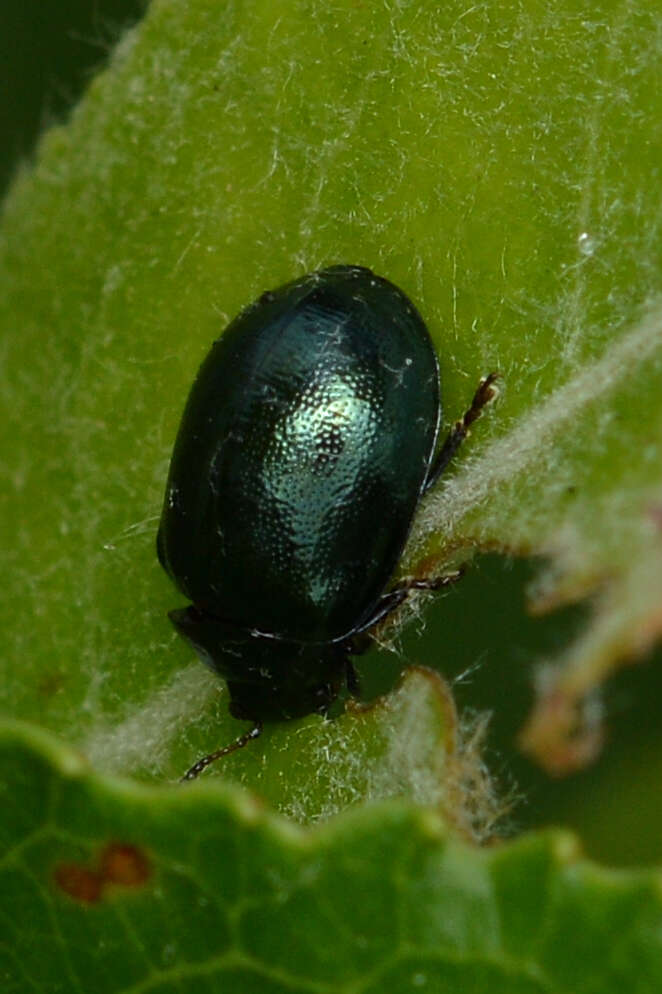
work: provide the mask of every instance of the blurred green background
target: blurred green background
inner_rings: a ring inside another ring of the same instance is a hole
[[[658,716],[662,685],[662,650],[636,667],[627,668],[605,688],[603,702],[609,737],[602,757],[591,769],[560,781],[552,781],[517,751],[516,740],[531,701],[531,681],[536,662],[558,652],[580,627],[587,604],[569,608],[544,618],[531,618],[525,610],[526,587],[536,572],[537,564],[490,555],[477,558],[465,580],[426,607],[423,632],[411,625],[394,653],[373,650],[360,660],[365,692],[375,694],[393,682],[407,661],[436,667],[454,682],[459,708],[492,711],[486,759],[507,790],[515,783],[519,799],[511,814],[511,828],[517,831],[540,825],[559,824],[576,829],[589,855],[607,863],[622,865],[662,862],[662,794],[658,787],[662,770],[662,733]],[[5,0],[0,9],[0,187],[3,193],[17,168],[28,165],[41,129],[63,119],[123,30],[141,16],[145,0],[75,0],[52,2]]]
[[[5,0],[0,6],[0,189],[4,192],[18,163],[26,161],[32,152],[39,132],[51,123],[62,119],[84,90],[87,82],[125,28],[139,19],[146,6],[145,0],[26,0]]]

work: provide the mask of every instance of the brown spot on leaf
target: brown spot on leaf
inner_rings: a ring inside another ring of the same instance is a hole
[[[100,863],[100,874],[104,883],[113,884],[125,887],[135,887],[142,886],[150,877],[151,871],[148,859],[144,851],[133,845],[118,843],[111,843],[101,852]]]
[[[142,849],[130,844],[111,842],[102,848],[92,866],[74,863],[63,863],[56,866],[53,876],[56,886],[73,899],[87,904],[95,903],[104,898],[107,887],[120,888],[135,888],[144,885],[151,875],[151,869],[148,857]]]
[[[54,873],[54,879],[57,886],[71,898],[82,903],[89,904],[97,902],[101,899],[103,883],[99,874],[89,868],[72,863],[66,863],[58,866]]]

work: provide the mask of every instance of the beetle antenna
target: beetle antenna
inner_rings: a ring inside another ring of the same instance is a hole
[[[262,731],[262,721],[255,721],[252,729],[238,738],[233,742],[199,759],[180,779],[181,783],[196,779],[205,768],[218,759],[223,757],[243,747],[253,740],[259,737]]]

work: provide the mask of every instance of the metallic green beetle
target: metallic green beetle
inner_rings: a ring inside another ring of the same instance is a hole
[[[436,451],[441,412],[438,361],[424,321],[410,300],[396,286],[363,267],[343,265],[312,273],[264,295],[236,318],[212,346],[191,389],[174,448],[157,543],[160,562],[192,605],[169,613],[173,624],[210,666],[227,680],[233,716],[251,720],[254,727],[237,741],[199,760],[184,777],[191,780],[215,759],[257,737],[265,720],[282,720],[328,710],[345,680],[351,693],[358,689],[350,655],[360,649],[357,639],[401,603],[411,588],[434,588],[451,579],[414,581],[388,589],[421,497],[436,482],[492,393],[495,373],[483,380],[468,411]]]

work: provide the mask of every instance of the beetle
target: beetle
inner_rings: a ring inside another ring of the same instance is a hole
[[[173,625],[213,670],[226,679],[232,716],[253,722],[250,731],[195,763],[182,779],[194,779],[207,765],[259,736],[263,722],[326,712],[345,684],[350,694],[359,691],[350,656],[360,650],[361,637],[402,603],[411,589],[435,589],[458,577],[412,580],[388,588],[422,497],[436,483],[494,391],[495,373],[482,380],[467,411],[437,449],[441,410],[438,360],[423,318],[402,290],[363,266],[337,265],[304,276],[263,295],[235,318],[212,346],[190,391],[174,446],[157,541],[158,560],[191,605],[168,613]]]

